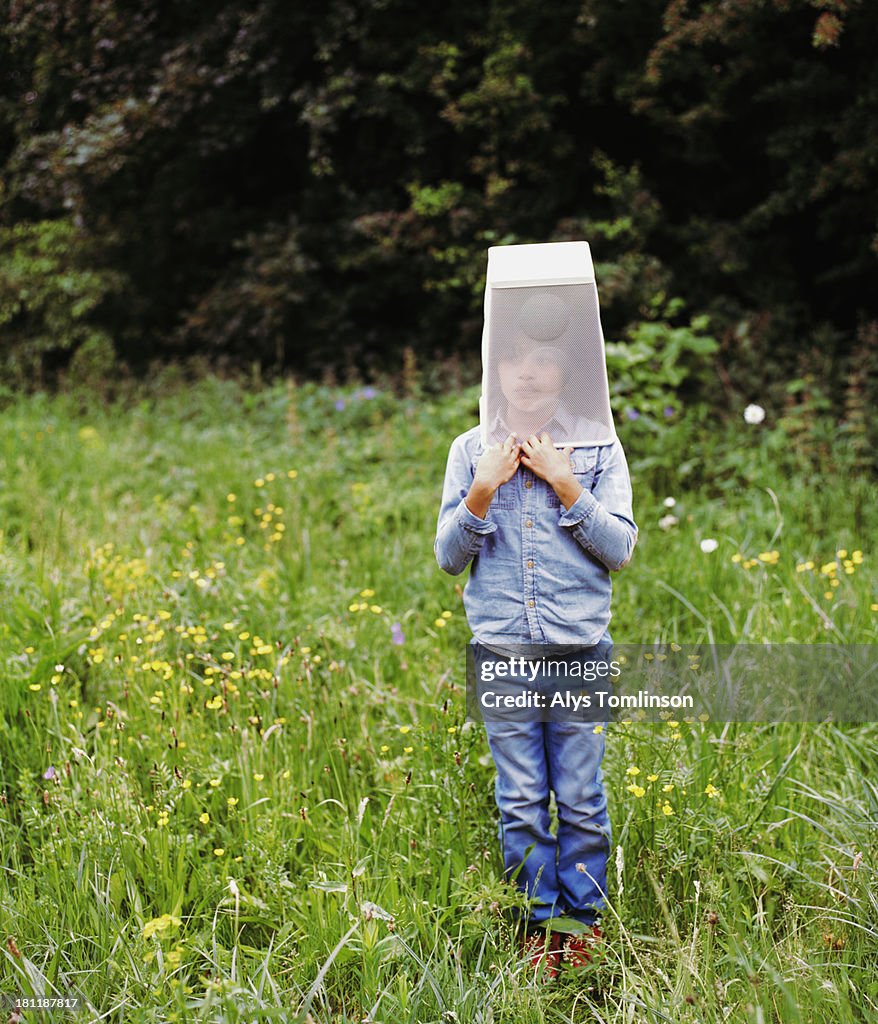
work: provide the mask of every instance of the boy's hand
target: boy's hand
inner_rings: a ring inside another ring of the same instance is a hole
[[[473,481],[465,502],[472,513],[483,519],[494,495],[499,486],[509,481],[517,471],[521,455],[521,446],[515,442],[514,435],[510,435],[504,442],[487,449],[481,457],[476,468]]]
[[[510,480],[517,470],[520,459],[521,447],[515,440],[514,435],[510,434],[505,441],[486,450],[478,462],[474,478],[474,482],[491,489],[492,493],[500,486]]]
[[[521,462],[536,475],[547,482],[557,495],[564,506],[569,509],[582,493],[583,488],[574,475],[570,456],[575,449],[571,446],[560,450],[554,447],[551,437],[546,431],[539,436],[532,435],[521,445]]]

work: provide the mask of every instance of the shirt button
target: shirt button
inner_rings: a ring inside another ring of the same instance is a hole
[[[529,600],[528,603],[528,607],[529,607],[533,608],[535,605],[535,601],[533,600]]]
[[[533,487],[533,481],[529,480],[525,482],[525,488],[529,489]]]
[[[531,560],[530,559],[527,563],[527,567],[529,568],[533,568],[534,564],[535,563]]]
[[[533,526],[533,521],[531,520],[527,520],[525,524],[527,528],[532,528]]]

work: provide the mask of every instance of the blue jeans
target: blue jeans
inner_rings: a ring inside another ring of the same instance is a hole
[[[605,904],[607,864],[611,842],[611,830],[601,770],[607,722],[568,720],[544,721],[486,720],[486,731],[497,774],[495,794],[500,814],[499,832],[506,874],[530,899],[529,924],[541,924],[554,917],[564,915],[592,925]],[[611,660],[612,642],[607,632],[598,644],[567,656],[566,660]],[[550,832],[550,792],[554,793],[558,819],[557,835]],[[495,657],[481,645],[474,642],[475,657]]]

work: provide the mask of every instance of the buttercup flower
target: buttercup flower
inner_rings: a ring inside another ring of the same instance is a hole
[[[145,939],[149,939],[156,934],[175,928],[179,927],[182,923],[180,918],[169,914],[165,914],[157,918],[150,920],[143,925],[142,934]]]

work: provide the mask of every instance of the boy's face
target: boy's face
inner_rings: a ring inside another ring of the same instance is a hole
[[[518,346],[514,352],[499,360],[497,366],[502,392],[509,405],[523,412],[533,412],[554,407],[559,399],[563,386],[563,352],[554,346]]]

